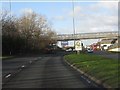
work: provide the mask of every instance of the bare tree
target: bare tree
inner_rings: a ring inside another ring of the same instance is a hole
[[[34,12],[28,14],[28,13],[23,14],[21,17],[17,18],[14,17],[16,16],[9,17],[8,13],[6,11],[3,15],[2,13],[2,19],[0,20],[2,23],[2,30],[3,36],[2,34],[3,40],[3,47],[5,52],[11,52],[11,51],[15,53],[17,53],[19,51],[24,52],[28,51],[29,52],[31,50],[39,50],[44,48],[45,46],[51,44],[49,43],[54,43],[56,42],[55,38],[52,38],[56,36],[55,32],[52,31],[52,28],[45,17],[46,16],[40,15],[39,15]]]

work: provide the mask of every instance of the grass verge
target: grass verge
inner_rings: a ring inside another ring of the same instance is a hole
[[[0,59],[5,60],[10,59],[16,57],[14,56],[1,56]]]
[[[120,65],[118,62],[119,61],[115,59],[111,59],[95,55],[82,54],[76,55],[78,54],[69,54],[71,55],[67,55],[64,57],[68,62],[76,67],[89,75],[94,77],[99,80],[103,83],[104,83],[114,88],[118,88],[116,87],[120,86],[120,80],[117,79],[119,79],[118,75],[120,72],[120,70],[118,68]]]

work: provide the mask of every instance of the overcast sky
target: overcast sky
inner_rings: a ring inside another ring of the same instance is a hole
[[[83,33],[96,32],[113,31],[117,31],[118,25],[118,2],[115,1],[115,0],[111,2],[107,1],[103,2],[96,2],[99,0],[94,0],[94,2],[89,0],[91,2],[74,2],[74,11],[75,25],[75,29],[76,33]],[[73,17],[72,2],[64,2],[51,2],[53,1],[45,2],[34,2],[34,0],[30,0],[33,2],[27,1],[28,2],[23,2],[19,0],[19,2],[12,2],[11,5],[11,11],[14,15],[18,16],[22,14],[24,12],[29,12],[29,13],[33,11],[37,13],[41,14],[47,17],[48,19],[53,25],[54,30],[59,34],[66,34],[73,33],[73,23],[72,21]],[[6,3],[2,3],[2,8],[5,9],[9,10],[9,3],[5,2]],[[81,0],[77,0],[79,1]]]

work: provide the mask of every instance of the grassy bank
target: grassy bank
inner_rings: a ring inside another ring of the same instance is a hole
[[[0,59],[4,60],[14,58],[16,56],[1,56]]]
[[[91,76],[95,77],[96,78],[104,83],[105,83],[110,86],[114,88],[114,87],[118,87],[118,85],[120,82],[119,80],[118,82],[118,72],[120,73],[120,70],[118,71],[118,60],[113,59],[109,59],[107,58],[94,55],[82,54],[76,55],[78,54],[69,54],[71,55],[66,55],[64,58],[71,64],[83,71]]]

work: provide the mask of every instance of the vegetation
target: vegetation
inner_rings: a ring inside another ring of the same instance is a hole
[[[10,59],[16,57],[14,56],[2,56],[4,57],[0,57],[0,59],[5,60]]]
[[[29,13],[25,13],[21,16],[20,17],[10,16],[7,11],[3,11],[1,15],[2,15],[2,19],[1,17],[0,22],[2,22],[2,54],[5,55],[12,55],[20,53],[35,52],[42,51],[47,45],[52,43],[56,43],[56,41],[54,37],[56,36],[56,34],[53,30],[51,26],[45,17],[45,16],[34,13],[36,12]]]
[[[104,83],[109,85],[113,87],[118,87],[120,83],[118,75],[118,73],[120,73],[119,69],[118,71],[118,67],[119,65],[118,60],[106,58],[104,57],[94,55],[80,54],[79,55],[75,54],[70,54],[72,55],[66,55],[65,58],[68,62],[78,68],[91,76],[92,76],[100,80]]]

